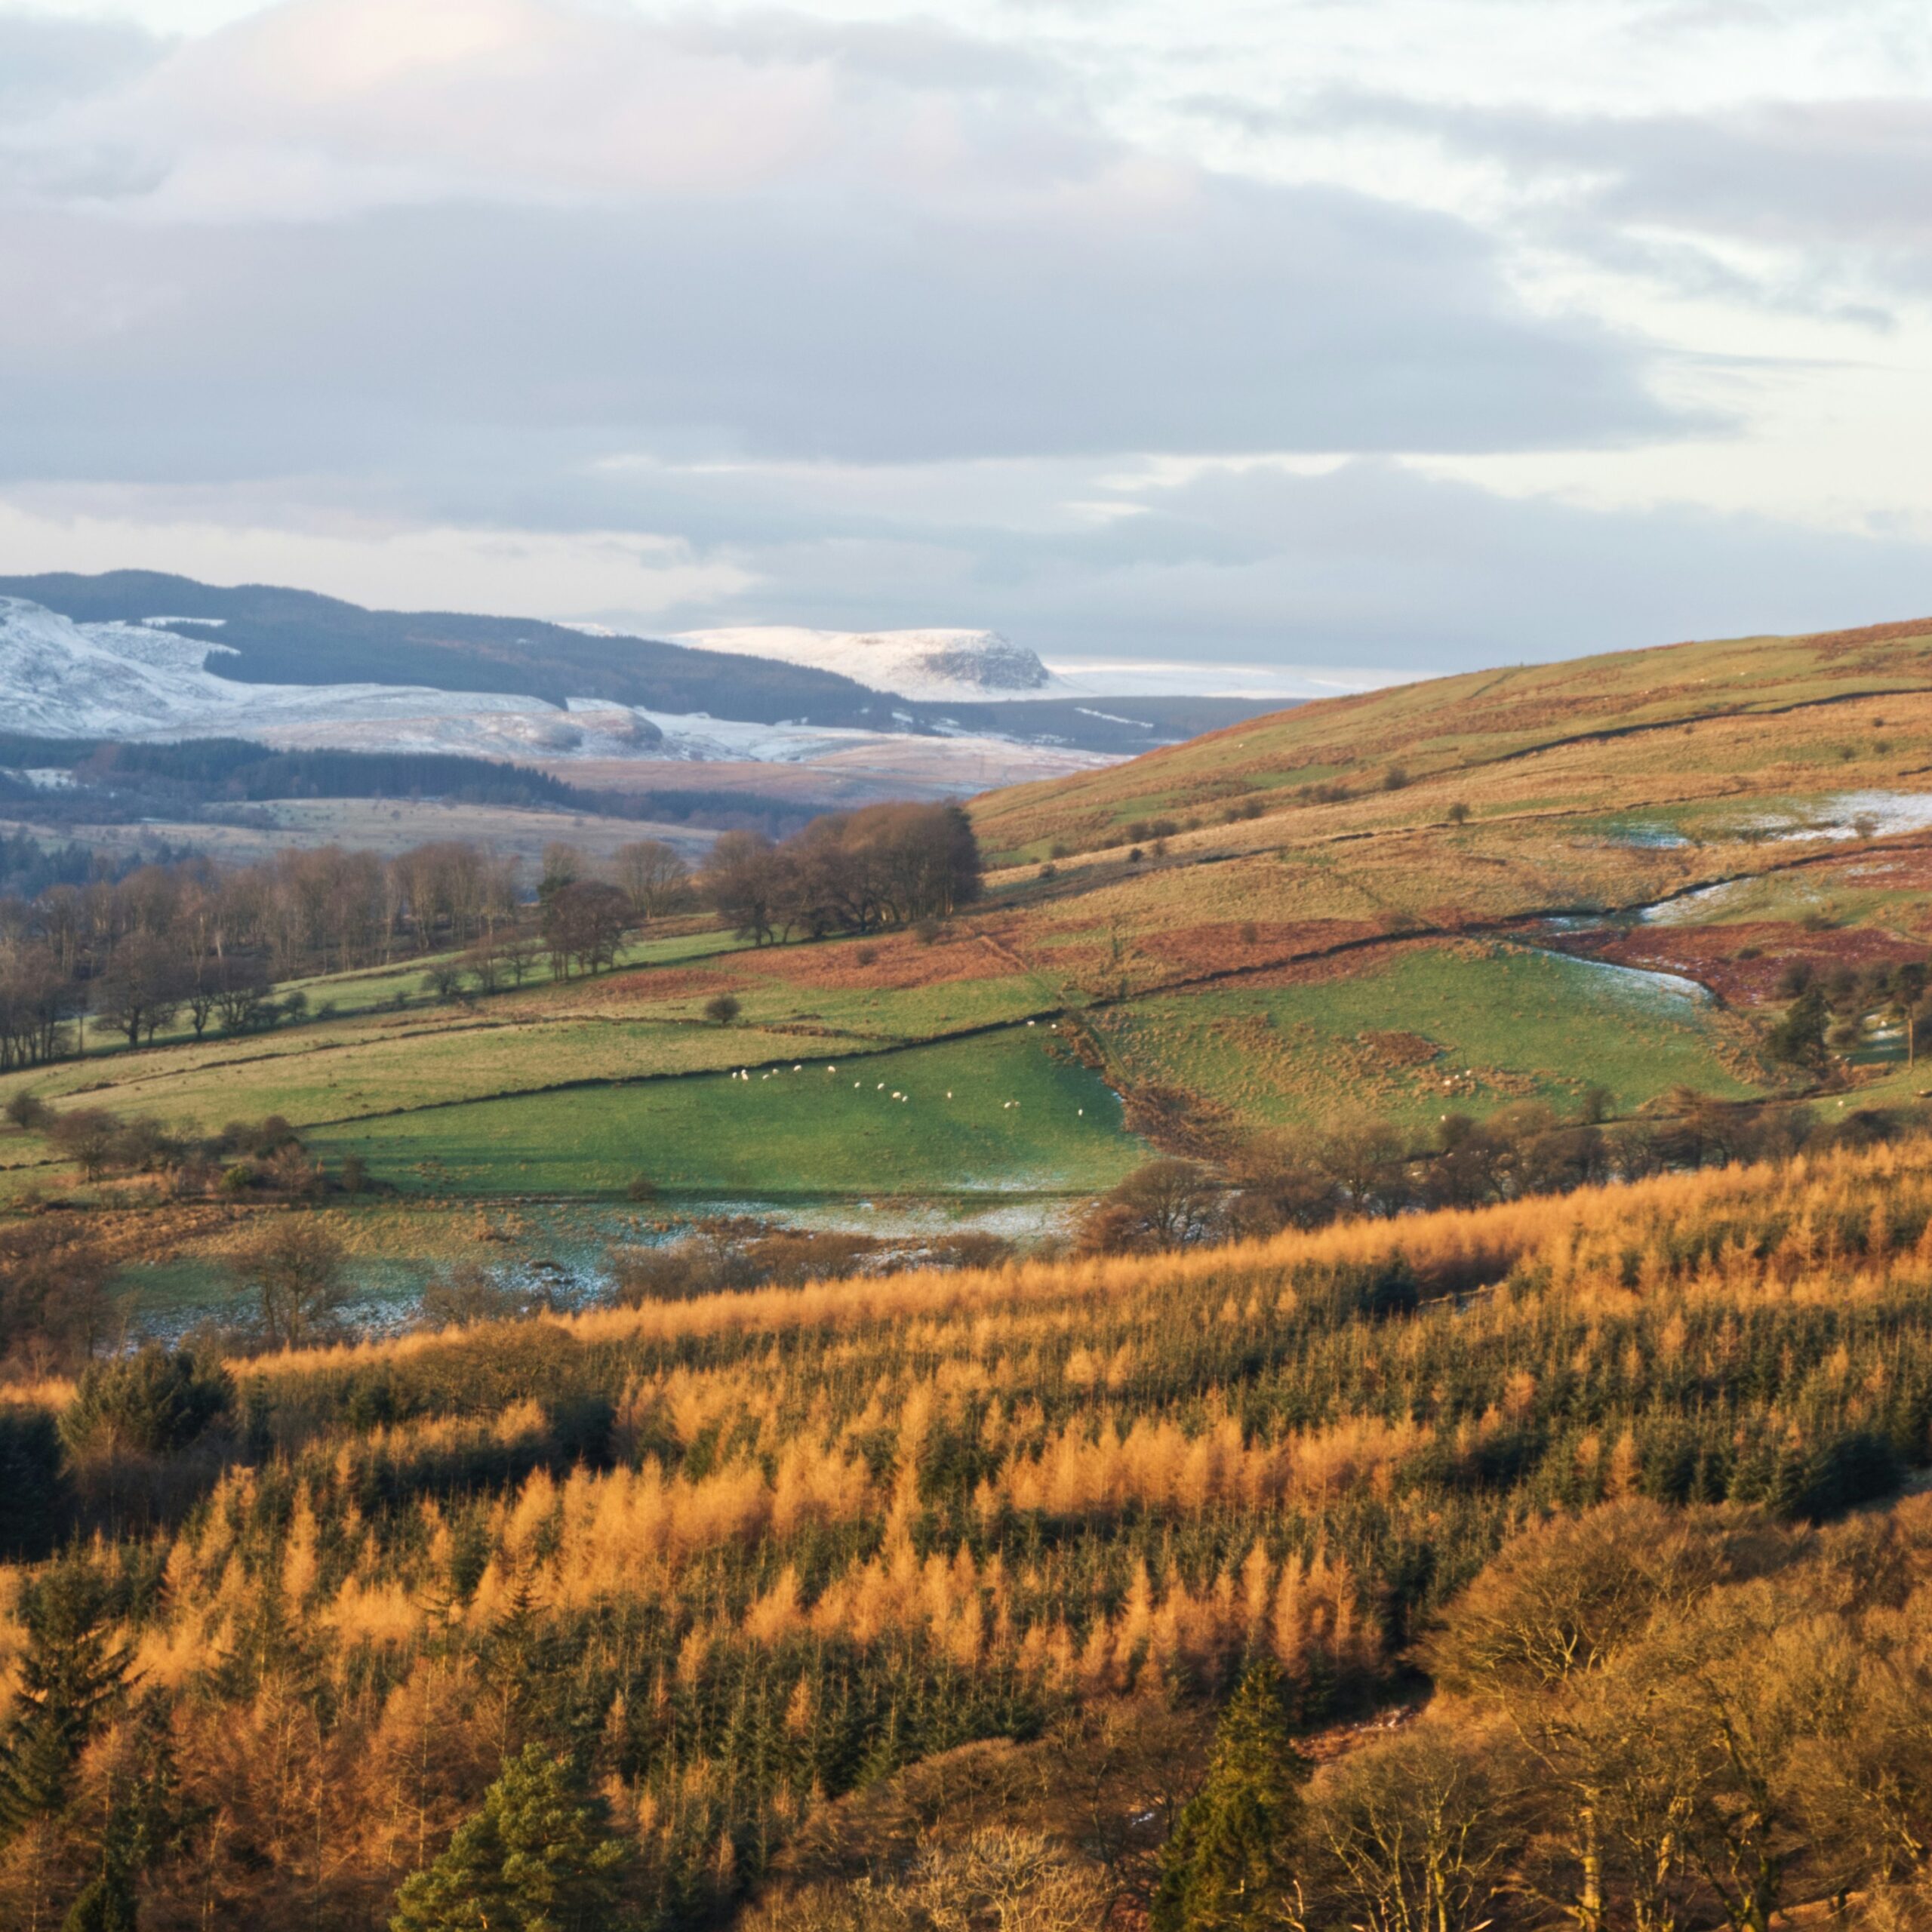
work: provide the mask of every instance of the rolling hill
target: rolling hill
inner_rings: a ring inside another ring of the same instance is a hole
[[[411,1197],[495,1201],[558,1193],[608,1204],[641,1172],[680,1200],[760,1201],[851,1216],[881,1193],[943,1201],[981,1215],[1002,1201],[1039,1203],[1033,1226],[1161,1149],[1231,1158],[1266,1137],[1374,1118],[1421,1148],[1449,1111],[1479,1119],[1521,1105],[1647,1118],[1685,1092],[1717,1103],[1786,1100],[1818,1083],[1767,1048],[1795,974],[1879,975],[1931,952],[1932,670],[1923,626],[1688,646],[1435,682],[1309,705],[1076,778],[986,795],[972,807],[985,845],[1008,861],[933,945],[903,934],[753,947],[694,924],[633,946],[614,975],[497,989],[476,1012],[431,997],[415,962],[307,989],[320,1020],[242,1052],[211,1037],[0,1078],[0,1089],[78,1096],[186,1127],[222,1107],[283,1115],[335,1159],[356,1155]],[[1909,1098],[1915,1072],[1879,992],[1854,988],[1831,1093]],[[831,1096],[826,1069],[848,1063],[917,1108],[883,1121]],[[37,1184],[54,1163],[23,1143],[11,1184]],[[742,1017],[733,1029],[706,1025],[706,1003],[729,994]]]
[[[1561,1884],[1713,1925],[1748,1855],[1756,1927],[1847,1896],[1887,1901],[1932,1820],[1923,1651],[1932,1601],[1932,1145],[1912,1025],[1932,1023],[1932,629],[1680,646],[1314,704],[1077,778],[986,795],[972,811],[999,865],[978,901],[917,926],[760,945],[698,912],[658,918],[600,971],[411,952],[285,986],[286,1023],[232,1035],[164,1025],[142,1046],[90,1023],[85,1053],[0,1075],[0,1317],[20,1331],[0,1406],[0,1657],[51,1682],[76,1654],[113,1678],[86,1752],[0,1864],[0,1900],[80,1892],[125,1785],[171,1807],[137,1882],[155,1922],[380,1923],[411,1870],[457,1872],[508,1808],[568,1820],[637,1922],[866,1932],[940,1924],[961,1897],[1062,1932],[1140,1922],[1232,1687],[1281,1771],[1278,1829],[1320,1927],[1385,1924],[1412,1844],[1453,1847],[1457,1925],[1537,1932]],[[1106,1209],[1212,1199],[1156,1253],[1059,1244],[1101,1189]],[[165,881],[67,894],[50,911],[165,917]],[[292,866],[258,882],[279,903],[347,873]],[[170,1349],[89,1362],[118,1321]]]
[[[1365,794],[1426,780],[1433,797],[1469,793],[1472,809],[1493,799],[1494,784],[1517,785],[1508,765],[1586,746],[1592,755],[1574,767],[1601,780],[1628,773],[1640,792],[1659,788],[1636,775],[1656,756],[1663,734],[1729,724],[1730,776],[1742,787],[1795,749],[1801,767],[1806,737],[1830,739],[1839,707],[1863,700],[1915,697],[1932,689],[1932,619],[1793,638],[1758,638],[1672,645],[1551,664],[1461,675],[1312,703],[1219,730],[1110,771],[1018,788],[977,801],[974,817],[991,849],[1038,857],[1051,844],[1128,843],[1127,829],[1137,820],[1222,814],[1231,803],[1265,812],[1341,801],[1322,793]],[[1752,732],[1750,721],[1789,717],[1794,726]],[[1847,718],[1838,730],[1859,734],[1861,724]]]

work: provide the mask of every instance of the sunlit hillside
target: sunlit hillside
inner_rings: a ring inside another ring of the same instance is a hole
[[[1487,774],[1472,809],[1494,808],[1495,778],[1515,790],[1517,776],[1494,770],[1586,741],[1593,767],[1641,789],[1672,770],[1680,776],[1807,764],[1816,740],[1854,737],[1856,763],[1861,723],[1832,709],[1864,700],[1912,698],[1932,690],[1932,620],[1792,638],[1759,638],[1677,645],[1565,662],[1465,674],[1318,702],[1229,728],[1106,771],[1013,788],[978,801],[975,817],[993,850],[1027,851],[1047,841],[1085,843],[1135,822],[1238,806],[1271,811],[1310,802],[1303,792],[1335,788],[1374,792],[1394,768],[1407,781],[1458,780],[1466,789]],[[1932,716],[1914,704],[1891,721],[1903,740],[1932,728]],[[1758,728],[1699,738],[1696,728],[1740,720]],[[1668,737],[1694,727],[1689,755]],[[1565,808],[1580,810],[1591,801],[1565,797]]]
[[[144,1789],[167,1824],[143,1868],[143,1923],[374,1924],[522,1750],[571,1746],[612,1854],[612,1893],[648,1924],[691,1924],[881,1850],[851,1806],[974,1740],[1060,1741],[1099,1782],[1089,1817],[979,1783],[958,1823],[1052,1832],[1054,1857],[1111,1901],[1147,1881],[1146,1782],[1199,1762],[1203,1713],[1257,1657],[1279,1668],[1289,1720],[1314,1730],[1421,1694],[1414,1646],[1524,1524],[1626,1499],[1735,1507],[1792,1526],[1888,1496],[1932,1454],[1932,1144],[1919,1140],[1178,1255],[823,1282],[231,1363],[90,1371],[80,1385],[20,1388],[5,1413],[8,1534],[17,1558],[73,1549],[52,1571],[11,1570],[5,1644],[37,1684],[60,1653],[97,1688],[58,1802],[0,1855],[8,1922],[85,1875],[119,1790]],[[1167,1712],[1177,1725],[1164,1771],[1094,1740]],[[1774,1898],[1800,1897],[1826,1847],[1794,1824]]]

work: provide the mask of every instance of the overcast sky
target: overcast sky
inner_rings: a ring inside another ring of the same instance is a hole
[[[655,7],[620,0],[0,0],[0,569],[171,568],[220,581],[283,581],[386,605],[519,611],[658,632],[728,623],[992,626],[1054,660],[1131,658],[1311,667],[1345,680],[1712,635],[1836,626],[1932,613],[1932,8],[1888,0],[954,0]]]

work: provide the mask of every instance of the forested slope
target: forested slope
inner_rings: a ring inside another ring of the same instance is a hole
[[[11,1540],[17,1560],[73,1552],[51,1571],[14,1570],[5,1644],[28,1667],[6,1731],[5,1909],[70,1897],[110,1854],[117,1792],[134,1780],[158,1808],[128,1878],[156,1927],[240,1917],[334,1927],[374,1922],[526,1746],[577,1789],[614,1845],[610,1881],[645,1924],[697,1926],[744,1896],[833,1799],[974,1740],[1044,1740],[1118,1709],[1208,1708],[1247,1660],[1278,1664],[1294,1723],[1317,1727],[1412,1684],[1417,1644],[1524,1524],[1638,1496],[1669,1509],[1721,1503],[1794,1526],[1887,1494],[1932,1453],[1932,1150],[1918,1141],[1154,1258],[873,1278],[699,1298],[231,1364],[140,1363],[20,1392],[7,1414]],[[1054,1857],[1129,1891],[1147,1875],[1072,1831]],[[1771,1902],[1797,1897],[1828,1849],[1792,1823]],[[17,1768],[29,1743],[54,1768],[30,1785]],[[56,1654],[91,1658],[80,1685]]]

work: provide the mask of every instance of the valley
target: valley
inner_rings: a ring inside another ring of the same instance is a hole
[[[546,1778],[610,1835],[608,1904],[651,1926],[788,1932],[928,1932],[932,1884],[1021,1902],[1050,1932],[1149,1924],[1251,1706],[1289,1790],[1265,1840],[1337,1927],[1379,1909],[1381,1867],[1341,1857],[1371,1797],[1481,1850],[1459,1932],[1514,1913],[1518,1820],[1560,1865],[1582,1826],[1497,1715],[1520,1691],[1484,1633],[1540,1591],[1622,1589],[1604,1669],[1641,1675],[1655,1804],[1720,1857],[1743,1788],[1699,1727],[1749,1721],[1796,1672],[1774,1632],[1825,1593],[1854,1724],[1798,1724],[1752,1773],[1782,1794],[1777,1901],[1807,1897],[1891,1826],[1860,1791],[1862,1724],[1899,1763],[1884,1632],[1924,1615],[1932,1098],[1932,629],[1690,646],[1313,703],[1126,761],[983,793],[725,827],[623,818],[572,792],[543,804],[265,796],[223,854],[124,869],[16,901],[0,1132],[0,1453],[22,1478],[0,1501],[0,1650],[38,1658],[54,1591],[84,1632],[122,1628],[171,1770],[221,1832],[187,1823],[142,1869],[156,1924],[187,1926],[203,1900],[352,1932],[459,1857],[461,1821]],[[1633,1748],[1621,1715],[1566,1678],[1535,1707],[1594,1762]],[[292,1831],[269,1763],[328,1794],[328,1857]],[[1687,1928],[1711,1921],[1715,1882],[1688,1863],[1659,1880]],[[118,783],[179,783],[187,751],[131,761]],[[257,792],[315,771],[227,752]],[[75,1821],[45,1840],[61,1879],[91,1841]],[[1653,1881],[1620,1850],[1601,1862],[1618,1899]],[[98,1805],[108,1770],[76,1759],[75,1806]],[[21,1895],[26,1854],[0,1847],[0,1902]]]
[[[1315,703],[1109,770],[982,795],[971,814],[990,862],[983,894],[931,935],[900,931],[758,946],[691,913],[629,940],[610,971],[463,993],[436,989],[434,956],[302,983],[305,1021],[247,1043],[162,1033],[134,1053],[96,1032],[86,1058],[0,1075],[0,1094],[103,1107],[189,1136],[238,1116],[284,1118],[327,1164],[355,1160],[400,1199],[578,1201],[591,1220],[643,1183],[673,1229],[724,1202],[867,1226],[882,1196],[970,1217],[995,1194],[1038,1200],[1042,1234],[1141,1161],[1167,1153],[1238,1162],[1272,1136],[1373,1122],[1425,1155],[1443,1120],[1540,1106],[1554,1119],[1663,1119],[1685,1104],[1795,1103],[1820,1079],[1767,1048],[1793,971],[1879,971],[1928,956],[1929,794],[1909,789],[1932,764],[1932,683],[1910,635],[1690,646]],[[346,801],[272,804],[275,835],[232,834],[237,854],[334,837],[376,851],[466,835],[531,864],[555,838],[602,866],[623,838],[667,837],[700,865],[712,835],[584,816]],[[1831,1111],[1913,1097],[1903,1034],[1872,1005],[1826,1082]],[[0,1185],[13,1193],[70,1186],[58,1153],[31,1133],[6,1144]]]

